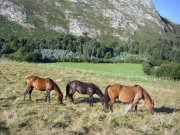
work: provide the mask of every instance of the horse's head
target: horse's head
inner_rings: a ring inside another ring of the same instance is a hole
[[[100,101],[103,106],[105,101],[104,100],[104,96],[102,96],[101,98],[100,96]]]
[[[109,112],[109,105],[106,105],[104,101],[102,104],[102,111],[107,112]]]
[[[108,107],[104,105],[103,106],[102,112],[103,110],[105,113],[109,112],[109,107]]]
[[[62,93],[58,95],[57,99],[60,104],[62,104],[63,100],[63,94]]]
[[[152,101],[147,107],[147,109],[149,113],[153,113],[154,111],[154,102]]]

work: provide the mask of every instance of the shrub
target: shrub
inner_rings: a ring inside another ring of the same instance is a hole
[[[110,59],[111,57],[111,53],[109,52],[107,52],[104,57],[106,59]]]
[[[148,75],[152,75],[158,77],[165,77],[170,78],[174,80],[179,80],[180,78],[180,64],[178,63],[164,63],[160,65],[159,66],[159,62],[156,63],[156,62],[152,64],[153,63],[147,62],[145,63],[143,63],[143,68],[144,72]]]
[[[157,68],[157,72],[156,77],[158,74],[162,77],[167,77],[175,80],[179,80],[180,78],[180,64],[173,63],[175,64],[164,64],[160,65],[158,69]]]
[[[151,64],[146,62],[147,63],[143,63],[143,69],[144,73],[147,73],[145,74],[150,75],[152,69],[152,65]]]

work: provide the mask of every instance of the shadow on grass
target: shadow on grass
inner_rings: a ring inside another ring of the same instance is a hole
[[[14,100],[18,97],[16,96],[12,96],[10,97],[4,98],[0,98],[0,100]]]
[[[175,112],[180,112],[180,109],[176,109],[163,106],[159,108],[154,108],[154,112],[159,113],[169,113],[167,114]]]
[[[80,97],[74,100],[77,100],[75,102],[76,104],[83,103],[89,103],[89,97],[84,97],[86,98],[82,97]],[[93,103],[100,103],[100,99],[99,98],[95,98],[94,96],[93,101]]]
[[[6,123],[5,122],[1,122],[0,120],[0,134],[7,135],[11,134],[10,133],[10,131],[8,127],[6,127]]]
[[[35,99],[36,102],[45,102],[45,99],[41,98],[42,99]]]

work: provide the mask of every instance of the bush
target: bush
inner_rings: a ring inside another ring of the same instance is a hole
[[[152,69],[152,65],[149,63],[143,63],[143,69],[144,73],[147,73],[145,74],[150,75]]]
[[[42,57],[41,53],[37,52],[31,52],[33,53],[28,53],[24,56],[23,61],[34,62],[40,62],[41,61],[41,57]]]
[[[164,64],[160,65],[158,69],[157,70],[156,77],[158,75],[162,77],[166,77],[170,78],[174,80],[179,80],[180,78],[180,64],[174,64],[176,63],[172,64]]]
[[[1,51],[0,49],[1,54],[7,54],[15,52],[14,51],[10,46],[9,44],[4,44],[2,47]]]
[[[169,64],[164,63],[160,65],[159,66],[159,62],[156,62],[152,64],[153,63],[147,62],[145,63],[143,63],[143,68],[144,72],[148,75],[152,75],[158,77],[163,77],[170,78],[174,80],[180,80],[180,64],[178,63],[167,63]]]
[[[110,59],[111,57],[111,53],[109,52],[107,52],[104,57],[106,59]]]

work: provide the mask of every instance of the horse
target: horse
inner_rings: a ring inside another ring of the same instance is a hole
[[[46,101],[47,103],[47,98],[49,103],[50,103],[50,93],[52,90],[56,90],[55,91],[57,94],[57,99],[58,103],[62,104],[63,98],[63,94],[57,84],[52,79],[48,78],[42,78],[35,76],[28,76],[26,79],[26,89],[24,93],[24,101],[27,93],[29,94],[29,100],[31,100],[31,94],[33,90],[33,88],[34,88],[39,91],[46,91],[45,103]]]
[[[119,98],[119,101],[123,103],[131,103],[131,106],[128,112],[132,110],[135,106],[135,110],[137,113],[137,105],[139,101],[139,100],[143,99],[144,101],[148,112],[153,113],[154,103],[151,98],[149,94],[148,94],[146,90],[139,85],[130,86],[126,86],[119,84],[115,84],[111,85],[108,85],[105,90],[104,99],[105,100],[104,104],[103,109],[105,112],[109,111],[109,107],[110,109],[110,111],[113,112],[113,105],[115,101],[116,98]]]
[[[100,98],[101,103],[105,102],[104,101],[104,95],[103,93],[98,86],[93,83],[82,82],[77,80],[72,80],[74,81],[70,81],[66,86],[66,98],[69,97],[70,101],[74,103],[74,101],[73,96],[76,91],[81,94],[85,94],[89,95],[89,105],[92,106],[93,106],[93,99],[94,101],[93,96],[95,94],[97,94]]]

